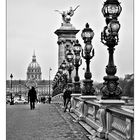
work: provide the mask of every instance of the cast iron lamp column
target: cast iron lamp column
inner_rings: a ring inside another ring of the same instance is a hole
[[[49,105],[51,101],[50,90],[50,73],[52,69],[50,67],[49,72],[49,99],[48,97]]]
[[[66,77],[67,79],[66,75],[67,77],[66,72],[66,63],[64,59],[60,66],[61,70],[62,68],[62,73],[60,79],[62,87],[62,92],[67,83],[67,81]]]
[[[19,97],[21,100],[21,80],[19,80]]]
[[[11,100],[10,104],[13,105],[14,104],[13,100],[12,91],[12,81],[13,75],[12,74],[10,75],[11,81]]]
[[[76,40],[76,44],[75,42],[73,49],[75,56],[74,55],[73,65],[74,65],[76,70],[76,74],[74,78],[75,82],[74,83],[74,88],[73,92],[76,93],[81,93],[80,82],[79,83],[80,79],[78,73],[79,66],[82,64],[82,60],[80,55],[81,51],[82,50],[81,45],[80,45],[78,40]]]
[[[93,84],[93,80],[91,80],[92,75],[90,71],[90,58],[91,60],[94,55],[94,49],[91,48],[93,47],[91,43],[91,42],[93,38],[94,34],[93,30],[90,27],[89,29],[89,25],[87,22],[86,26],[87,27],[83,29],[81,36],[84,41],[85,44],[84,53],[82,48],[82,56],[86,61],[86,71],[84,77],[85,75],[85,80],[83,80],[84,83],[82,91],[82,95],[94,95],[95,89],[94,91]],[[92,51],[92,55],[91,53]]]
[[[58,70],[59,78],[58,79],[59,83],[58,87],[59,85],[60,94],[63,90],[63,85],[62,80],[63,78],[62,77],[63,73],[62,62]]]
[[[117,18],[120,14],[122,9],[118,0],[106,0],[108,1],[104,2],[104,7],[103,5],[102,12],[103,14],[106,19],[106,22],[107,26],[105,26],[103,31],[101,34],[101,42],[108,47],[109,55],[109,59],[107,67],[106,65],[106,70],[107,76],[104,76],[105,83],[104,81],[103,86],[101,89],[102,94],[102,99],[120,99],[120,96],[122,92],[121,88],[117,85],[119,84],[118,82],[119,78],[116,76],[115,75],[117,71],[117,69],[115,65],[114,64],[114,60],[113,56],[116,44],[117,45],[118,45],[119,37],[118,39],[118,34],[120,27],[119,20],[118,22]]]
[[[72,87],[72,79],[71,74],[74,68],[73,63],[73,56],[74,58],[73,54],[70,49],[66,52],[66,59],[68,63],[67,65],[67,69],[69,73],[68,85]]]

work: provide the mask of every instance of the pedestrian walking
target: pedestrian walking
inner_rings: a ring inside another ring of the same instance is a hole
[[[71,104],[71,97],[72,91],[72,87],[68,85],[68,86],[64,91],[63,95],[64,103],[64,111],[65,113],[68,107],[68,104],[70,104],[69,110],[70,112]]]
[[[33,87],[29,90],[28,95],[28,102],[30,102],[30,108],[31,110],[35,109],[35,101],[37,101],[37,95],[36,91],[34,87]]]
[[[51,97],[49,97],[48,99],[49,105],[51,102]]]

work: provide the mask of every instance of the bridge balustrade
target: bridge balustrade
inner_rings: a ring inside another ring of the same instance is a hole
[[[133,111],[127,111],[120,105],[116,106],[118,105],[112,106],[114,105],[104,105],[97,102],[96,103],[96,99],[82,99],[79,95],[79,97],[72,96],[72,103],[71,112],[75,114],[78,118],[78,121],[81,122],[81,121],[87,124],[96,131],[96,135],[101,138],[111,140],[133,140],[134,138],[134,120]]]

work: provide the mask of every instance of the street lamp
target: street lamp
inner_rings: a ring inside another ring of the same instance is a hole
[[[84,41],[85,45],[84,51],[82,48],[82,56],[86,61],[86,71],[84,77],[85,75],[85,80],[83,80],[84,83],[82,91],[82,95],[94,95],[95,89],[94,91],[93,84],[93,80],[91,80],[92,75],[90,71],[90,58],[91,60],[94,55],[94,49],[92,49],[93,47],[91,43],[92,39],[93,39],[94,33],[92,29],[90,27],[89,29],[89,24],[87,23],[85,28],[83,30],[81,36]],[[92,55],[91,53],[92,51]]]
[[[115,75],[117,71],[117,69],[115,65],[114,64],[114,60],[113,56],[115,48],[115,45],[119,45],[118,44],[119,39],[118,34],[120,27],[119,20],[118,22],[117,18],[120,14],[122,9],[118,0],[107,0],[104,4],[103,9],[102,7],[102,12],[105,18],[106,18],[106,22],[107,26],[105,26],[103,31],[101,34],[101,42],[108,47],[109,55],[109,59],[107,67],[106,65],[106,70],[107,76],[104,76],[105,83],[104,81],[103,86],[101,89],[102,94],[102,99],[120,99],[120,96],[122,92],[122,89],[117,85],[119,84],[118,82],[119,78],[116,76]]]
[[[49,72],[49,99],[48,97],[49,105],[51,101],[50,92],[50,72],[52,69],[50,67]]]
[[[108,24],[112,19],[116,19],[117,21],[117,18],[120,14],[122,10],[122,8],[119,2],[117,1],[119,0],[106,0],[108,1],[104,2],[104,7],[103,5],[102,12],[103,14],[106,19],[106,23]]]
[[[62,63],[60,66],[60,68],[62,72],[60,78],[61,86],[62,90],[61,88],[62,92],[64,88],[67,83],[67,79],[66,68],[66,63],[64,59]]]
[[[19,96],[21,99],[21,80],[19,80]]]
[[[61,67],[63,71],[63,73],[66,68],[66,63],[64,59],[61,65]]]
[[[66,51],[66,59],[68,63],[67,65],[67,69],[69,73],[69,76],[68,85],[72,86],[72,79],[71,74],[74,68],[73,65],[73,58],[74,56],[71,50],[70,49]]]
[[[13,75],[12,74],[10,75],[11,81],[11,100],[10,104],[13,105],[14,103],[12,93],[12,81]]]
[[[74,65],[76,70],[76,74],[74,78],[75,82],[74,83],[74,88],[73,92],[76,93],[81,93],[80,82],[79,83],[80,79],[78,73],[79,66],[82,64],[82,60],[80,54],[82,49],[81,45],[80,45],[78,40],[76,40],[76,42],[73,47],[73,49],[75,56],[74,55],[73,65]]]

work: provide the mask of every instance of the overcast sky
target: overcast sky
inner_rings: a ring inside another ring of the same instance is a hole
[[[12,73],[14,77],[13,79],[26,79],[27,68],[32,59],[33,51],[35,50],[36,57],[37,61],[41,67],[43,79],[48,79],[49,67],[52,67],[51,78],[53,78],[57,71],[58,59],[58,53],[57,36],[53,33],[60,28],[62,21],[61,15],[53,10],[57,10],[56,9],[61,11],[68,10],[71,5],[74,9],[77,5],[81,5],[75,12],[74,16],[72,17],[71,22],[75,28],[80,30],[78,34],[77,33],[77,38],[82,46],[84,46],[83,40],[81,38],[81,32],[87,22],[94,31],[95,35],[92,42],[95,50],[95,55],[91,61],[91,65],[92,79],[99,82],[103,81],[103,76],[107,75],[105,74],[105,68],[108,62],[108,54],[107,47],[102,44],[100,40],[101,36],[100,37],[101,32],[106,24],[105,19],[101,13],[101,9],[103,5],[104,0],[41,0],[7,0],[7,79],[10,79],[10,74]],[[122,11],[118,19],[121,25],[121,28],[119,32],[119,44],[115,47],[114,60],[117,67],[117,71],[116,75],[122,77],[126,74],[130,74],[133,73],[133,52],[134,48],[133,43],[133,0],[121,0]],[[82,80],[84,72],[82,69],[85,65],[85,60],[83,60],[83,64],[80,68],[80,76]]]

